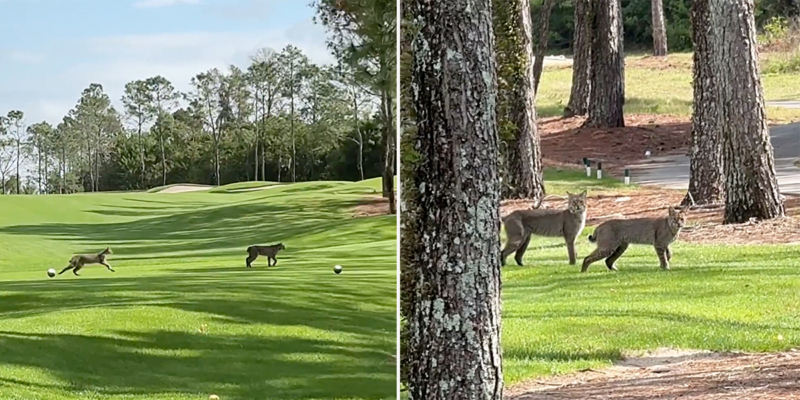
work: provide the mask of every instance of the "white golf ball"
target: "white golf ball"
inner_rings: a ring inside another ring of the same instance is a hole
[[[342,269],[343,268],[339,265],[336,265],[334,268],[334,272],[337,274],[341,273]]]
[[[645,156],[648,157],[650,157],[651,153],[649,150],[645,152]]]
[[[47,274],[48,276],[52,278],[53,277],[56,275],[56,270],[51,268],[52,269],[48,269]]]

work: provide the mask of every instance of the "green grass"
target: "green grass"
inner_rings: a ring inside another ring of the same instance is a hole
[[[630,55],[626,56],[625,87],[626,100],[624,110],[626,114],[658,114],[680,116],[690,116],[692,111],[692,55],[688,53],[677,53],[668,55],[668,67],[664,67],[664,63],[651,58],[645,58],[641,55]],[[537,111],[541,117],[560,116],[569,100],[572,72],[571,68],[552,67],[544,69],[540,88],[537,94]],[[762,82],[766,100],[800,99],[800,90],[795,83],[800,76],[795,73],[764,73],[762,68]],[[769,119],[779,121],[793,121],[800,120],[800,110],[771,107],[767,107],[767,115]],[[768,65],[783,56],[779,54],[764,54],[762,58],[762,65]]]
[[[376,183],[314,182],[283,185],[279,188],[221,196],[207,193],[188,193],[165,196],[143,193],[54,196],[0,196],[0,354],[0,399],[207,399],[212,392],[224,399],[382,399],[395,398],[395,367],[390,357],[396,349],[396,217],[351,218],[350,208],[362,198],[361,192]],[[45,277],[46,268],[62,269],[72,253],[96,251],[110,245],[114,253],[108,261],[117,271],[113,274],[101,266],[86,266],[78,278],[68,273],[52,279]],[[245,248],[252,244],[271,244],[281,242],[287,245],[276,266],[268,268],[265,259],[259,258],[252,269],[244,268]],[[331,272],[334,264],[345,266],[341,276]]]
[[[750,246],[700,245],[677,242],[673,245],[672,272],[660,271],[654,250],[650,246],[632,245],[617,263],[620,272],[609,273],[602,261],[592,265],[587,273],[581,274],[579,265],[569,266],[564,240],[534,237],[525,258],[526,267],[518,267],[511,261],[503,270],[503,333],[504,376],[508,385],[539,376],[568,373],[585,368],[596,368],[608,365],[627,352],[668,347],[690,349],[758,351],[780,351],[800,345],[800,320],[796,316],[800,301],[797,291],[800,283],[797,267],[798,246],[778,245]],[[579,261],[595,248],[586,238],[595,228],[589,226],[578,240],[577,249]],[[545,181],[549,191],[558,186],[582,187],[580,179],[567,177],[567,182],[552,181]]]
[[[244,182],[240,182],[221,186],[210,189],[209,192],[214,193],[227,193],[234,192],[251,189],[267,187],[284,184],[282,183],[273,182],[265,181],[248,181]]]

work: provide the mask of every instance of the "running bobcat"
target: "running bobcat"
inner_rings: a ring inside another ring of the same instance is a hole
[[[516,251],[515,260],[519,266],[523,265],[522,260],[530,241],[532,234],[547,237],[563,237],[566,242],[570,265],[576,264],[575,241],[577,237],[582,231],[585,225],[586,215],[586,190],[579,194],[568,193],[568,207],[564,210],[541,209],[519,210],[512,212],[503,219],[508,241],[501,253],[501,265],[505,265],[507,256]]]
[[[644,218],[621,220],[609,220],[599,225],[593,235],[589,235],[589,241],[597,243],[597,248],[584,259],[581,272],[586,272],[590,264],[604,258],[608,269],[616,271],[615,261],[625,252],[629,244],[649,244],[654,246],[660,262],[660,267],[665,270],[669,270],[669,263],[672,254],[668,246],[674,241],[685,224],[685,211],[669,207],[668,216],[659,218]]]
[[[268,256],[268,266],[272,266],[277,265],[277,261],[276,256],[279,251],[285,249],[285,246],[281,243],[278,244],[269,246],[251,246],[246,249],[249,254],[246,260],[246,264],[247,268],[252,268],[251,263],[256,260],[259,255]],[[270,263],[274,260],[274,264]]]
[[[79,276],[78,272],[84,265],[91,264],[103,264],[110,272],[115,272],[110,265],[105,262],[106,255],[113,253],[108,247],[96,254],[80,255],[76,255],[71,258],[67,267],[62,270],[59,274],[62,274],[72,268],[74,275]]]

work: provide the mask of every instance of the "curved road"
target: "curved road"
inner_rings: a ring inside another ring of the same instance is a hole
[[[773,147],[779,188],[782,194],[800,195],[800,169],[793,164],[800,159],[800,122],[785,125],[770,127],[770,139]],[[688,190],[690,158],[685,155],[673,155],[671,156],[653,157],[648,160],[627,166],[630,170],[631,180],[641,185],[654,185],[669,188]],[[800,109],[800,101],[767,101],[766,105]]]

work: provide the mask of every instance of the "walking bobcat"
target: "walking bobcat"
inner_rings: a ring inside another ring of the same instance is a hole
[[[71,269],[72,269],[74,275],[79,276],[78,272],[84,265],[93,264],[103,264],[110,272],[115,272],[110,265],[105,262],[106,255],[113,253],[108,247],[96,254],[82,255],[76,255],[71,258],[68,266],[58,273],[59,275]]]
[[[567,247],[570,265],[576,264],[575,241],[577,237],[582,231],[585,225],[586,215],[586,190],[579,194],[568,193],[568,207],[564,210],[540,209],[518,210],[511,213],[502,220],[505,228],[508,240],[505,247],[501,253],[501,265],[505,265],[507,256],[516,251],[515,260],[519,267],[523,265],[522,260],[530,241],[531,235],[537,235],[547,237],[564,237]]]
[[[660,262],[660,267],[665,270],[669,270],[669,263],[672,254],[668,246],[674,241],[685,224],[685,211],[669,207],[668,216],[659,218],[644,218],[621,220],[617,219],[604,222],[597,227],[593,235],[589,235],[589,241],[597,243],[597,248],[584,259],[581,272],[586,272],[590,264],[604,258],[608,269],[616,271],[615,261],[626,251],[629,244],[649,244],[654,246]]]
[[[251,246],[246,249],[249,254],[246,260],[246,268],[252,268],[251,263],[260,255],[268,257],[268,266],[272,266],[277,265],[277,261],[276,256],[279,251],[285,249],[285,246],[281,243],[269,246]],[[274,260],[274,264],[270,263]]]

